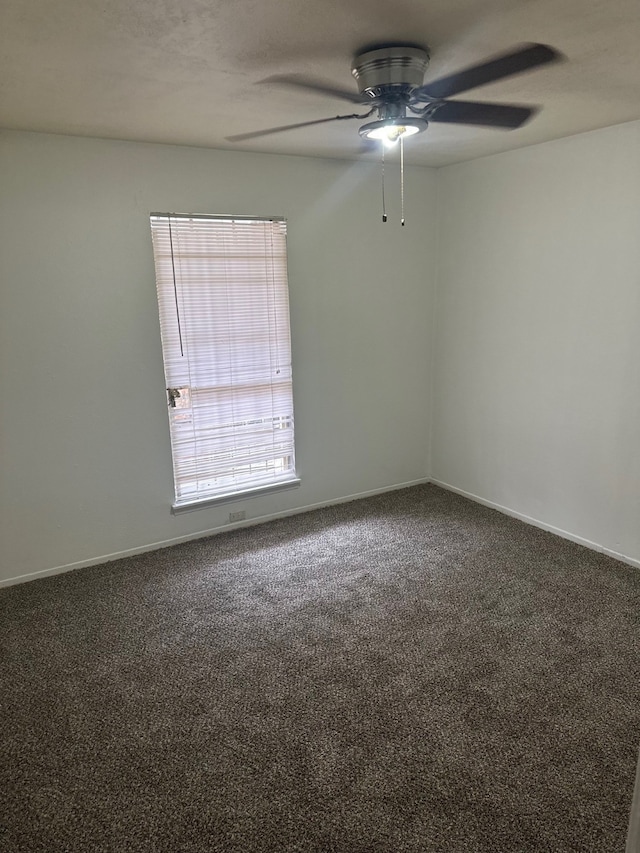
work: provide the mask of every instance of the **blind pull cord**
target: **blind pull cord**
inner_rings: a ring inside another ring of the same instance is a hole
[[[169,226],[169,232],[170,242],[171,258],[173,279],[174,295],[176,310],[177,323],[179,336],[180,348],[181,356],[184,357],[183,345],[178,300],[177,291],[174,253],[172,235],[171,220],[170,217],[168,222]],[[171,404],[175,407],[175,401]]]

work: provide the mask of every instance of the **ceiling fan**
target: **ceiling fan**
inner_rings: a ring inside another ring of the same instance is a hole
[[[521,45],[510,51],[424,85],[424,75],[429,62],[429,54],[426,48],[410,44],[385,44],[372,46],[354,57],[351,70],[358,85],[358,92],[338,88],[326,83],[297,75],[276,75],[261,82],[281,84],[319,93],[369,108],[366,112],[338,116],[276,127],[227,137],[228,141],[236,142],[333,121],[376,117],[359,128],[359,135],[366,140],[381,140],[387,145],[394,145],[397,141],[426,130],[430,122],[475,125],[513,130],[521,126],[536,113],[538,108],[520,105],[453,100],[448,100],[451,96],[563,59],[562,55],[551,46],[533,43]]]

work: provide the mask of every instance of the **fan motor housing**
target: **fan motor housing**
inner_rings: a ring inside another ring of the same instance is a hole
[[[352,74],[357,82],[360,93],[375,97],[380,91],[391,88],[408,89],[423,86],[424,75],[429,63],[429,52],[425,49],[413,46],[385,46],[366,51],[356,56],[352,64]]]

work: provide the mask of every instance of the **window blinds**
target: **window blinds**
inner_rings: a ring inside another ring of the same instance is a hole
[[[176,498],[176,506],[295,479],[294,430],[286,248],[286,224],[283,220],[152,214],[151,223],[170,423]]]

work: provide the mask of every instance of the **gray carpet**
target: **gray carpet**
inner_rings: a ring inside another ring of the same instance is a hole
[[[640,730],[640,672],[639,637],[640,571],[430,486],[421,486],[1,590],[0,849],[5,853],[183,853],[275,851],[426,853],[624,851]]]

